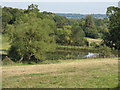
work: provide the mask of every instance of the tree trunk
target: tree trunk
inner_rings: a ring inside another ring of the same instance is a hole
[[[21,58],[18,62],[20,63],[23,59],[23,57],[21,57]]]

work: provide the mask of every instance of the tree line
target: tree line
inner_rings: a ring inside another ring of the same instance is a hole
[[[42,12],[38,9],[38,5],[34,4],[28,5],[28,9],[20,9],[8,7],[3,7],[2,10],[2,29],[1,34],[5,34],[9,37],[10,41],[11,47],[8,54],[11,59],[15,61],[28,61],[28,62],[32,60],[36,61],[40,60],[44,60],[46,56],[45,56],[47,52],[54,52],[55,48],[56,48],[56,44],[64,45],[83,46],[88,46],[89,44],[85,37],[96,38],[103,38],[105,44],[111,47],[115,47],[115,49],[120,49],[118,48],[119,44],[118,45],[119,41],[115,42],[116,38],[115,39],[115,35],[112,39],[111,36],[113,33],[114,29],[119,32],[120,21],[116,15],[120,15],[119,11],[120,9],[116,7],[108,8],[108,9],[107,13],[110,19],[106,18],[102,19],[93,18],[91,15],[87,15],[86,18],[78,19],[69,19],[65,17],[56,15],[56,14],[49,12],[45,12],[47,11]],[[113,10],[115,12],[114,13],[109,11]],[[120,33],[115,32],[118,36]],[[113,21],[114,20],[115,21],[116,20],[115,25]],[[114,40],[112,44],[111,40]]]

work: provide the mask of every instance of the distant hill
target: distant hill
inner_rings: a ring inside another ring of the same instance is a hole
[[[68,18],[72,18],[79,19],[87,17],[85,16],[87,15],[91,15],[95,18],[104,19],[102,18],[107,18],[107,15],[106,14],[77,14],[67,13],[69,14],[63,13],[55,13],[59,16],[63,16]]]

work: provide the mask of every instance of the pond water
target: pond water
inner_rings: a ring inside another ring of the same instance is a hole
[[[89,51],[82,51],[84,50],[80,51],[70,51],[64,50],[66,51],[57,51],[52,53],[48,53],[47,55],[47,59],[53,60],[60,59],[78,59],[91,58],[99,58],[99,56],[100,58],[99,53],[97,53]]]
[[[77,50],[71,49],[57,49],[56,51],[52,53],[48,53],[47,56],[47,60],[55,60],[59,59],[63,60],[68,59],[78,59],[93,58],[100,58],[104,56],[101,56],[98,52],[98,50],[84,50],[80,49],[82,50],[78,49]],[[117,57],[118,56],[118,52],[116,51],[112,51],[112,54],[108,57]]]

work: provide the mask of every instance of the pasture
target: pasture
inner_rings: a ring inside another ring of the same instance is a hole
[[[102,59],[104,58],[100,58],[98,59],[90,59],[72,60],[59,60],[59,63],[51,64],[47,64],[29,65],[17,65],[7,66],[3,66],[3,84],[2,82],[3,88],[113,88],[118,87],[118,60],[117,58],[113,58],[109,59],[110,58]]]

